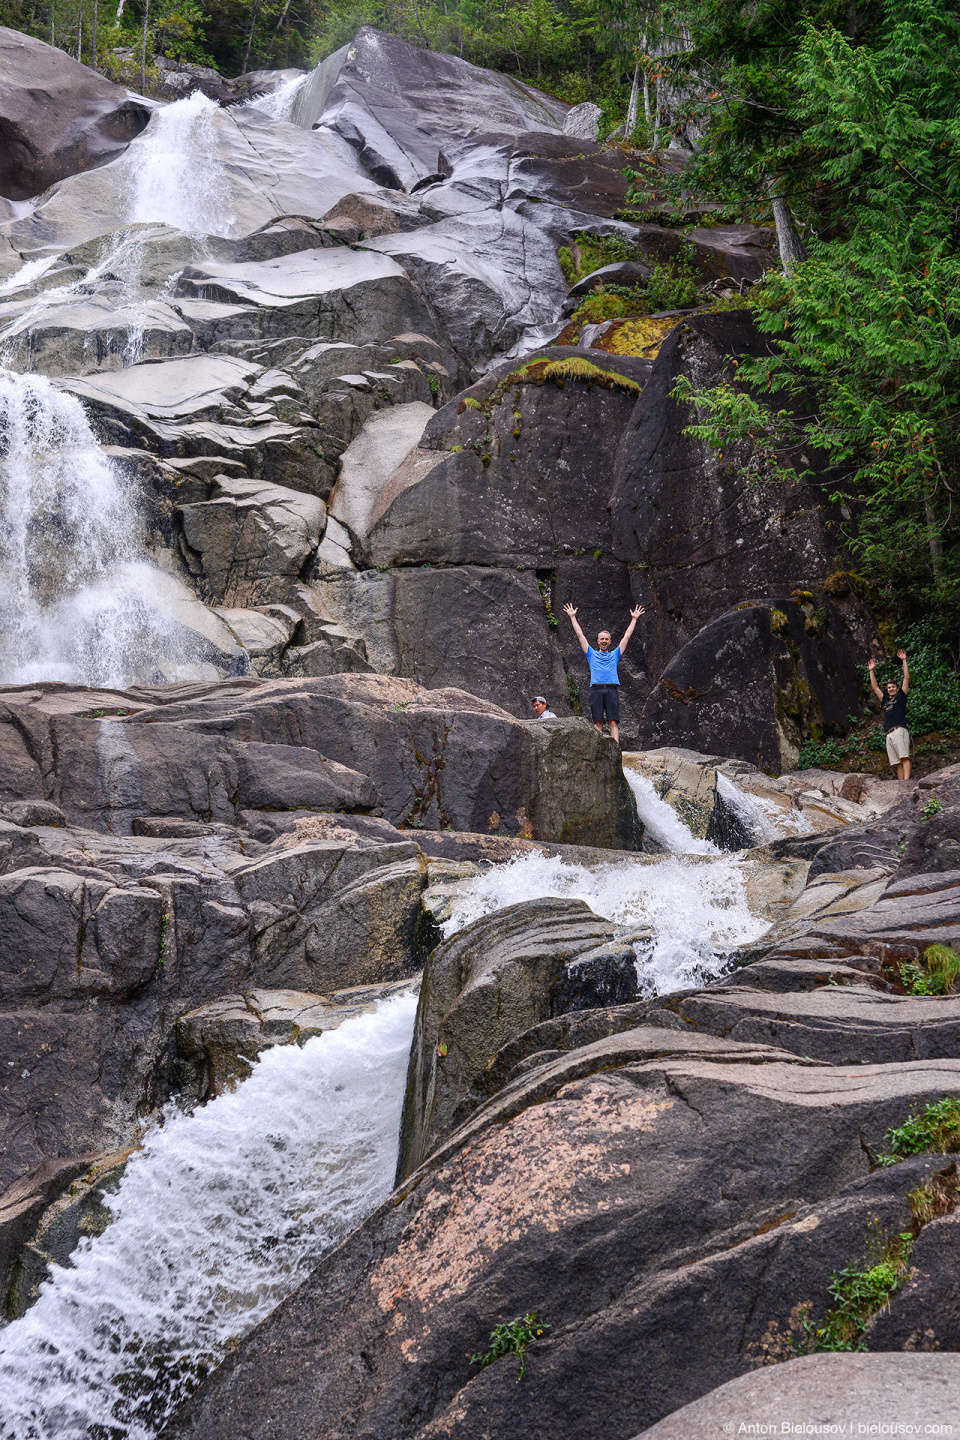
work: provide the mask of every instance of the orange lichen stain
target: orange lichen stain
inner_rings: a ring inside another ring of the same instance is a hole
[[[488,827],[490,831],[495,831],[499,829],[501,822],[501,818],[498,812],[494,811],[491,815],[488,822]]]
[[[653,1131],[661,1115],[675,1106],[675,1100],[656,1100],[601,1079],[568,1085],[551,1101],[538,1105],[474,1142],[471,1154],[463,1152],[436,1174],[436,1182],[411,1221],[395,1252],[386,1258],[370,1279],[379,1309],[386,1314],[402,1302],[422,1311],[466,1293],[502,1250],[535,1234],[558,1234],[569,1225],[615,1207],[634,1192],[623,1190],[623,1177],[630,1172],[615,1144],[597,1142],[621,1134]]]

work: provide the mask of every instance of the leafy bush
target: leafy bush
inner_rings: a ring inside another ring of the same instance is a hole
[[[907,1119],[902,1126],[891,1128],[886,1135],[887,1152],[880,1157],[882,1164],[892,1164],[908,1156],[929,1151],[947,1153],[960,1150],[960,1097],[949,1096],[938,1102],[927,1104],[922,1112]]]
[[[828,1310],[821,1328],[806,1327],[810,1342],[808,1349],[814,1352],[860,1351],[866,1349],[863,1338],[868,1323],[902,1286],[907,1275],[908,1261],[914,1238],[910,1231],[898,1234],[887,1242],[884,1255],[879,1261],[864,1271],[850,1264],[830,1277],[829,1293],[836,1303]]]
[[[571,324],[581,327],[610,319],[639,317],[647,315],[650,308],[641,290],[635,289],[630,290],[625,287],[617,287],[616,291],[603,287],[597,287],[578,307],[571,318]]]
[[[470,1362],[484,1368],[498,1359],[514,1353],[520,1357],[519,1381],[525,1376],[526,1352],[533,1341],[542,1337],[551,1327],[533,1311],[512,1321],[496,1326],[490,1333],[490,1343],[487,1351],[469,1356]]]
[[[936,943],[925,950],[920,963],[906,962],[900,965],[900,979],[912,995],[945,995],[952,991],[957,977],[960,973],[960,956],[950,947]]]
[[[647,298],[651,312],[675,309],[695,303],[703,282],[701,278],[694,270],[690,259],[686,257],[671,263],[655,265],[647,285]]]

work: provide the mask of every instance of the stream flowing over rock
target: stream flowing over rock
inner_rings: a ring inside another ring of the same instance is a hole
[[[797,768],[804,741],[845,733],[860,702],[856,667],[878,632],[818,456],[794,486],[755,484],[738,445],[718,456],[690,435],[677,382],[717,383],[768,345],[745,311],[703,303],[625,324],[567,325],[580,300],[604,283],[645,288],[657,266],[684,261],[715,294],[735,296],[777,262],[767,227],[710,225],[684,231],[623,217],[635,167],[679,173],[683,151],[648,156],[594,138],[599,117],[509,78],[365,27],[313,71],[222,76],[165,60],[162,101],[143,101],[41,42],[0,29],[0,1061],[0,1432],[5,1440],[515,1440],[690,1438],[772,1413],[831,1424],[852,1394],[871,1423],[960,1424],[960,992],[930,970],[929,946],[960,947],[960,766],[907,782]],[[620,668],[623,749],[584,719],[588,674],[565,604],[591,639],[645,607]],[[841,1353],[826,1354],[843,1276],[890,1280]],[[583,238],[628,241],[632,254],[567,283]],[[520,1350],[486,1354],[506,1325]],[[531,698],[543,694],[555,718],[533,719]]]

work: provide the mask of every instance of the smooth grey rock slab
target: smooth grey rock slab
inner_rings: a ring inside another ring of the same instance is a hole
[[[663,1419],[637,1436],[635,1440],[716,1440],[724,1434],[761,1434],[759,1428],[740,1430],[740,1426],[777,1425],[776,1433],[895,1434],[912,1432],[882,1427],[917,1426],[953,1426],[960,1424],[960,1356],[924,1354],[854,1354],[831,1353],[797,1358],[738,1377]],[[811,1429],[781,1432],[781,1425],[807,1426]],[[840,1429],[852,1425],[876,1428]],[[830,1431],[811,1427],[838,1427]]]
[[[570,107],[515,79],[470,64],[458,58],[417,47],[369,26],[362,26],[351,41],[319,65],[298,93],[292,117],[297,124],[336,131],[353,145],[372,176],[382,184],[408,191],[438,171],[438,148],[445,142],[485,130],[514,135],[528,130],[559,131]]]
[[[330,502],[330,514],[362,543],[367,537],[372,517],[381,507],[381,498],[393,474],[419,442],[425,427],[435,414],[432,407],[422,402],[411,402],[373,413],[343,453],[339,478]]]

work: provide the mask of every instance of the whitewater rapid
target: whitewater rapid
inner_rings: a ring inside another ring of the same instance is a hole
[[[58,1267],[27,1314],[0,1331],[0,1437],[15,1440],[148,1440],[226,1352],[301,1282],[319,1260],[389,1194],[394,1178],[404,1086],[417,1000],[411,993],[391,1000],[300,1047],[284,1045],[264,1052],[243,1084],[189,1115],[171,1109],[129,1163],[116,1194],[105,1198],[114,1220],[101,1237],[81,1241],[68,1267]]]
[[[628,768],[626,772],[646,833],[669,853],[589,866],[531,852],[490,868],[460,886],[443,929],[447,937],[479,917],[524,900],[547,896],[583,900],[595,913],[611,921],[617,932],[634,948],[641,994],[650,996],[705,983],[727,970],[730,952],[756,941],[769,929],[770,921],[749,909],[746,883],[747,873],[742,855],[723,852],[711,842],[695,838],[673,809],[659,797],[649,779]]]

